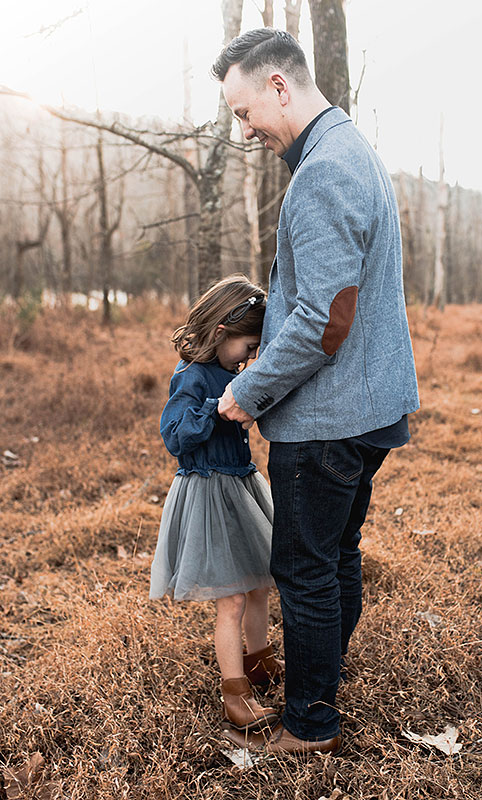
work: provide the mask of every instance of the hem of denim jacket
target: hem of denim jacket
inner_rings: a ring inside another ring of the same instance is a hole
[[[205,469],[200,467],[185,468],[179,467],[175,474],[185,477],[196,473],[203,477],[209,478],[215,472],[226,475],[229,475],[239,477],[245,477],[249,474],[257,471],[257,468],[255,464],[251,462],[248,466],[244,467],[214,466]]]
[[[326,732],[318,733],[311,733],[305,736],[306,730],[306,726],[303,727],[303,735],[296,732],[296,726],[292,725],[290,721],[286,721],[286,716],[283,712],[281,719],[283,725],[289,733],[303,741],[325,741],[335,737],[341,735],[341,729],[338,724],[334,732],[324,733]]]

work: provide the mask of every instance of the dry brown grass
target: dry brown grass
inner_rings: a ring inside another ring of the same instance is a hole
[[[443,313],[410,309],[423,406],[413,420],[411,444],[392,453],[380,472],[364,533],[365,611],[352,643],[348,683],[340,689],[339,704],[344,716],[345,747],[341,758],[268,759],[241,773],[224,757],[219,739],[219,686],[213,648],[213,605],[150,603],[147,598],[150,560],[156,540],[160,509],[174,472],[156,431],[175,357],[168,346],[168,335],[180,314],[146,302],[132,306],[111,332],[102,329],[93,315],[50,312],[21,327],[6,311],[0,319],[0,396],[3,408],[0,453],[8,449],[19,456],[18,466],[1,466],[0,601],[4,617],[0,641],[0,765],[17,772],[38,750],[46,762],[19,797],[81,800],[201,798],[312,800],[333,794],[351,799],[480,798],[481,768],[480,582],[482,562],[480,551],[481,414],[471,413],[481,402],[482,327],[480,306],[450,307]],[[401,731],[440,733],[448,722],[460,728],[461,756],[448,757],[407,742]],[[280,610],[273,594],[272,637],[281,646]],[[266,444],[254,434],[253,456],[265,472]],[[428,611],[442,618],[435,629],[419,614]],[[7,772],[2,797],[15,797]]]

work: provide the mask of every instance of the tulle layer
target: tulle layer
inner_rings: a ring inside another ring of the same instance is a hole
[[[258,471],[243,477],[214,472],[209,478],[195,473],[185,476],[176,475],[165,501],[157,546],[151,569],[150,598],[156,598],[168,594],[175,599],[208,600],[274,585],[269,569],[273,510],[270,490],[266,481]]]

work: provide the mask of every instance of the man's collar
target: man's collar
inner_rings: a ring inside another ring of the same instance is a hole
[[[294,172],[301,158],[303,148],[309,134],[318,121],[326,114],[338,107],[336,106],[331,106],[320,113],[308,124],[282,157],[289,167],[291,174]]]

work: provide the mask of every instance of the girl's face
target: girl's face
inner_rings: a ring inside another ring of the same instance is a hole
[[[232,336],[227,338],[216,347],[216,354],[221,365],[225,369],[229,371],[233,371],[238,369],[241,363],[244,363],[251,359],[255,358],[260,342],[260,337],[255,335],[244,335],[242,336]]]

